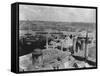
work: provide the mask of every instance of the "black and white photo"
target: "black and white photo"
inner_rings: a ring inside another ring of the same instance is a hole
[[[53,71],[62,70],[79,69],[92,68],[96,68],[97,66],[97,39],[96,41],[97,33],[96,35],[97,27],[96,14],[96,10],[95,8],[83,7],[79,6],[81,7],[76,6],[76,7],[71,6],[65,7],[58,5],[60,6],[44,5],[25,4],[19,4],[19,28],[18,33],[19,31],[18,38],[18,43],[19,47],[18,54],[19,63],[18,61],[19,72],[40,71],[44,71],[49,70]]]

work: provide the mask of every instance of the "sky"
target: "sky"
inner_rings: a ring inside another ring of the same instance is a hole
[[[33,20],[38,21],[38,20],[41,21],[49,21],[64,22],[84,22],[95,23],[96,21],[95,17],[96,15],[96,10],[94,9],[78,8],[66,7],[58,7],[44,6],[30,5],[20,5],[19,8],[19,20],[26,20],[35,21]]]

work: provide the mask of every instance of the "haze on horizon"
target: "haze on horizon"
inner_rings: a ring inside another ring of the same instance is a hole
[[[44,6],[30,5],[19,5],[19,20],[23,20],[38,21],[49,21],[64,22],[84,22],[88,23],[86,22],[91,23],[95,23],[96,21],[95,17],[96,19],[96,10],[94,9],[78,8],[66,7],[58,7]]]

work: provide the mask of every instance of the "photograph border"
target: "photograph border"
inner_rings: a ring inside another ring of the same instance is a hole
[[[16,55],[17,53],[16,58],[17,56],[16,67],[17,73],[30,73],[43,72],[50,72],[61,71],[65,71],[76,70],[80,70],[93,69],[97,69],[98,67],[97,68],[98,64],[98,54],[97,50],[98,46],[98,41],[97,36],[98,38],[97,34],[98,35],[97,31],[98,25],[97,27],[98,23],[98,19],[97,21],[98,17],[97,19],[98,15],[98,12],[97,14],[98,10],[98,7],[88,6],[82,6],[72,5],[68,5],[54,4],[48,4],[38,3],[34,3],[20,2],[16,2],[17,6],[16,11],[17,9],[16,13],[17,11],[16,16],[17,18],[16,19],[17,23],[16,21],[16,30],[17,28],[16,32],[16,36],[18,37],[16,41],[16,43],[18,46],[16,46],[16,52],[17,50]],[[96,67],[84,68],[74,68],[64,69],[50,70],[44,70],[32,71],[28,71],[20,72],[19,70],[19,5],[31,5],[44,6],[57,7],[66,7],[79,8],[93,9],[97,10],[96,11]]]

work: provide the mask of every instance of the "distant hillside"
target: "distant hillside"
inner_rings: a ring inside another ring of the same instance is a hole
[[[20,29],[23,30],[29,30],[27,29],[36,30],[43,30],[48,29],[59,30],[72,31],[80,30],[84,30],[88,29],[90,31],[95,31],[96,25],[95,23],[90,23],[76,22],[58,22],[44,21],[19,21]]]

